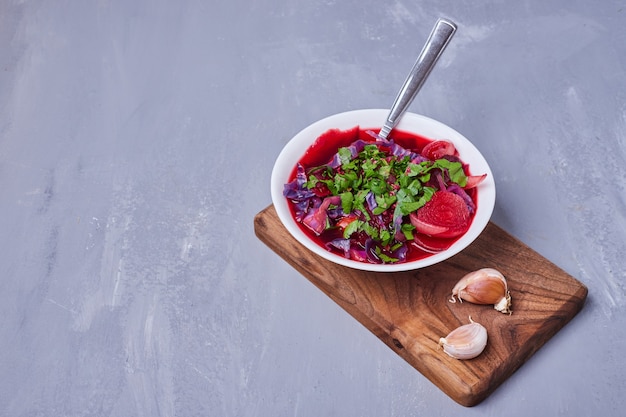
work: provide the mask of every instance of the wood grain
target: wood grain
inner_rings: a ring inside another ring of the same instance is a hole
[[[480,403],[581,310],[587,295],[587,287],[491,222],[478,239],[465,250],[446,261],[430,267],[409,272],[383,273],[361,271],[337,265],[312,253],[294,239],[282,225],[273,207],[269,206],[255,216],[254,222],[255,234],[268,246],[373,333],[388,346],[459,404],[469,407]],[[487,306],[448,302],[452,287],[464,274],[484,267],[496,268],[506,276],[512,296],[513,315],[503,314]],[[469,322],[469,316],[487,328],[489,338],[487,346],[480,356],[472,360],[460,361],[449,357],[438,347],[438,339],[457,327]]]

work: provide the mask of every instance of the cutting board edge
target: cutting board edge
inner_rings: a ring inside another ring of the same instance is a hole
[[[477,386],[469,384],[459,378],[456,386],[463,389],[451,389],[449,384],[437,377],[436,372],[427,367],[416,357],[410,353],[408,349],[398,347],[398,341],[393,337],[391,330],[386,329],[370,317],[363,313],[350,303],[339,297],[335,296],[329,288],[312,273],[297,262],[290,262],[279,246],[259,232],[259,228],[265,226],[262,215],[270,207],[256,215],[254,220],[256,236],[267,246],[285,260],[288,264],[305,277],[312,284],[321,291],[355,319],[362,326],[387,346],[392,351],[400,357],[408,364],[417,370],[421,375],[460,405],[470,407],[478,404],[488,396],[495,387],[487,393],[482,390],[476,390]]]
[[[510,377],[526,362],[548,341],[566,325],[583,309],[588,293],[587,287],[575,278],[563,271],[567,275],[579,285],[578,291],[570,299],[576,308],[569,311],[564,308],[559,325],[553,327],[549,332],[533,336],[537,340],[530,344],[530,348],[518,352],[511,364],[502,364],[503,368],[494,370],[498,375],[494,383],[479,381],[473,384],[457,379],[454,385],[438,377],[436,370],[432,370],[421,363],[417,357],[406,350],[395,345],[395,340],[390,331],[362,312],[356,306],[333,294],[333,287],[328,287],[309,270],[306,266],[315,266],[303,258],[298,260],[307,262],[303,265],[289,257],[286,251],[281,249],[280,244],[266,237],[261,231],[261,227],[266,227],[263,217],[264,213],[273,209],[271,204],[255,216],[254,226],[257,237],[314,285],[354,318],[390,349],[418,371],[427,379],[454,401],[465,407],[471,407],[480,403],[493,393],[504,381]],[[508,235],[506,231],[494,223],[490,222],[495,228]],[[509,235],[522,245],[528,248],[524,243]]]

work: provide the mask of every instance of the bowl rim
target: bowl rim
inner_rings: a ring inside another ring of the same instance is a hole
[[[460,133],[446,124],[426,116],[409,112],[405,113],[395,129],[418,134],[433,140],[444,139],[451,141],[457,149],[462,160],[470,165],[471,172],[477,174],[487,173],[487,177],[478,186],[478,197],[477,210],[468,231],[448,249],[419,260],[394,264],[375,264],[351,260],[327,250],[309,238],[300,228],[292,216],[287,200],[283,195],[283,189],[296,163],[312,143],[323,133],[331,129],[347,130],[358,126],[363,129],[373,128],[378,130],[388,115],[388,109],[359,109],[333,114],[317,121],[304,128],[289,140],[276,159],[271,175],[271,198],[280,221],[296,240],[314,253],[336,264],[360,270],[378,272],[394,272],[416,270],[442,262],[459,253],[473,242],[482,232],[489,222],[495,206],[496,189],[492,172],[486,160],[473,143]]]

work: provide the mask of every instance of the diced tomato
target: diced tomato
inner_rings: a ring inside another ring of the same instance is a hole
[[[319,182],[310,190],[318,197],[322,197],[322,198],[330,195],[331,193],[327,185],[321,182]]]
[[[354,214],[350,214],[350,215],[344,217],[336,224],[339,228],[343,229],[347,228],[349,224],[358,219],[358,216]]]

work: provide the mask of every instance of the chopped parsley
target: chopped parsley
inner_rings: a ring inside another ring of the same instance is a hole
[[[374,142],[357,141],[350,146],[339,148],[330,163],[312,168],[299,166],[298,176],[292,183],[286,184],[285,195],[296,195],[291,200],[298,206],[300,221],[318,235],[330,233],[327,245],[344,252],[347,257],[355,256],[375,259],[375,262],[394,263],[405,259],[407,248],[406,242],[414,239],[415,228],[408,217],[429,202],[437,191],[452,186],[464,187],[468,182],[463,165],[457,158],[447,157],[431,160],[419,154],[400,147],[392,142]],[[355,247],[366,254],[355,254]]]

